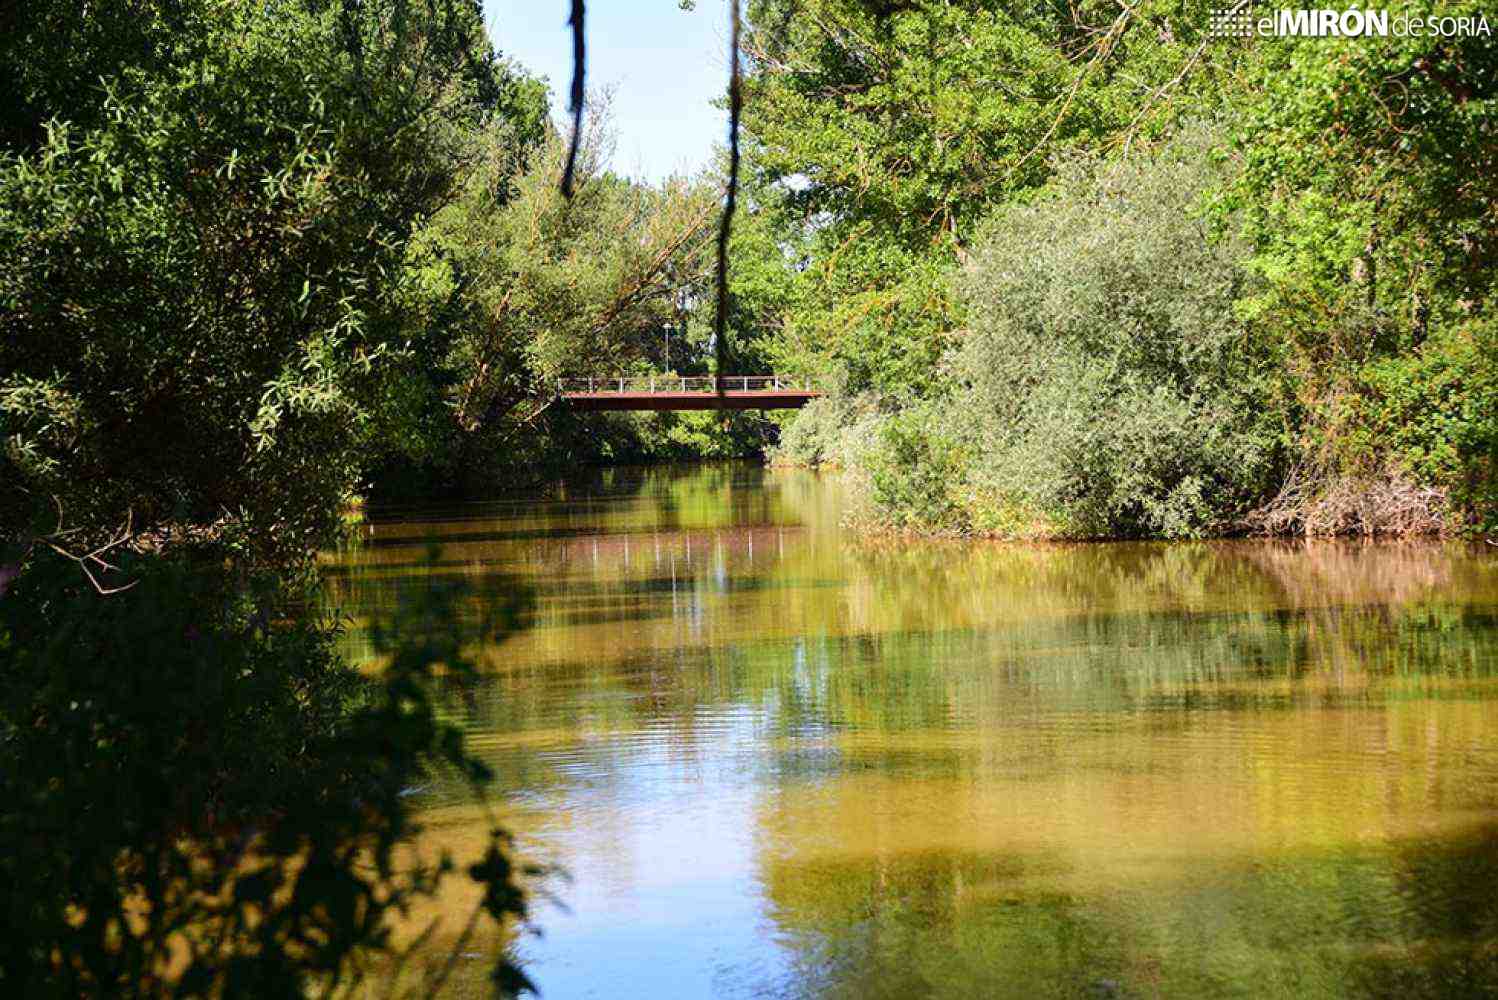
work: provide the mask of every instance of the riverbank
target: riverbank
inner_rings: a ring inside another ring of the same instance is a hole
[[[1289,189],[1263,133],[1238,134],[1226,120],[1188,120],[1157,142],[1114,155],[1094,151],[1058,159],[1042,190],[1000,201],[947,255],[933,249],[938,278],[907,289],[923,296],[914,314],[883,303],[870,328],[797,341],[804,365],[829,374],[830,393],[799,412],[781,435],[779,458],[798,464],[843,464],[867,499],[861,518],[885,530],[1028,538],[1198,538],[1234,534],[1498,534],[1498,320],[1484,302],[1489,279],[1459,265],[1446,272],[1429,263],[1431,248],[1456,237],[1433,217],[1352,238],[1378,211],[1311,237],[1332,216],[1277,202]],[[1469,250],[1452,245],[1449,260],[1476,263]]]
[[[1301,539],[1372,538],[1397,539],[1430,538],[1470,539],[1483,537],[1483,532],[1452,510],[1449,494],[1438,488],[1418,485],[1402,477],[1393,476],[1363,481],[1344,479],[1316,487],[1301,483],[1288,483],[1278,494],[1233,522],[1213,525],[1180,540],[1255,538]],[[1122,541],[1141,536],[1078,533],[1001,496],[960,479],[940,485],[941,493],[914,503],[878,483],[866,467],[827,464],[816,468],[845,479],[850,500],[847,525],[863,534],[914,537],[949,537],[1028,542]],[[771,462],[774,468],[805,468],[786,462]]]
[[[848,525],[863,533],[911,536],[987,538],[1014,541],[1100,541],[1134,539],[1413,537],[1478,538],[1498,534],[1498,511],[1487,506],[1487,488],[1472,484],[1463,492],[1425,480],[1392,464],[1375,465],[1367,472],[1341,472],[1280,460],[1252,492],[1184,475],[1172,485],[1158,477],[1131,478],[1112,475],[1103,467],[1124,461],[1115,456],[1099,456],[1091,467],[1083,458],[1058,456],[1047,469],[1016,472],[995,466],[1005,456],[1024,463],[1013,451],[986,452],[976,446],[971,417],[962,417],[950,404],[924,404],[912,410],[882,410],[871,402],[835,398],[813,403],[789,425],[766,461],[771,467],[823,469],[843,479],[849,496]]]

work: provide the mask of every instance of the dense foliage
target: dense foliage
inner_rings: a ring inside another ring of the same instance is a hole
[[[831,376],[855,394],[869,390],[892,399],[923,395],[935,387],[936,364],[961,316],[944,279],[992,208],[1045,182],[1053,151],[1128,140],[1156,127],[1171,112],[1167,98],[1187,99],[1168,84],[1180,63],[1198,47],[1206,24],[1204,8],[1172,1],[1125,9],[1111,4],[1023,5],[927,0],[897,4],[849,0],[760,0],[749,5],[751,28],[746,45],[752,67],[745,118],[758,182],[782,185],[788,236],[800,256],[786,275],[797,291],[788,309],[768,309],[763,321],[782,330],[774,349],[778,362]],[[1203,69],[1204,82],[1190,81],[1190,98],[1199,112],[1213,78]]]
[[[332,5],[289,1],[270,4],[181,4],[132,31],[131,45],[101,37],[108,53],[67,53],[97,71],[105,54],[120,60],[96,87],[35,96],[42,125],[35,143],[11,147],[0,166],[0,418],[0,519],[39,532],[71,530],[93,540],[128,523],[133,531],[228,526],[273,559],[327,539],[367,450],[405,441],[402,375],[426,333],[412,307],[414,272],[405,265],[412,232],[445,201],[472,152],[465,133],[501,122],[523,132],[539,129],[540,93],[497,61],[482,37],[476,4]],[[28,25],[7,37],[6,62],[25,62],[29,46],[51,47],[48,5],[39,5]],[[131,57],[139,47],[159,56],[145,69]]]
[[[1491,528],[1498,513],[1498,412],[1493,409],[1492,321],[1496,49],[1492,36],[1210,39],[1208,10],[1178,3],[1040,8],[972,2],[887,4],[850,0],[772,0],[752,5],[751,159],[791,257],[782,267],[790,294],[745,298],[774,336],[767,350],[783,364],[825,374],[837,397],[797,416],[782,438],[781,460],[838,462],[857,469],[881,521],[902,527],[1021,534],[1183,534],[1254,529],[1317,532]],[[1199,176],[1192,198],[1153,189],[1183,170]],[[1199,118],[1222,121],[1213,142],[1191,140]],[[1389,15],[1430,14],[1429,4],[1397,3]],[[1476,17],[1476,6],[1456,3],[1440,13]]]
[[[632,182],[611,172],[607,164],[613,143],[607,95],[597,95],[587,117],[574,172],[572,198],[562,197],[559,183],[568,150],[563,136],[551,134],[517,167],[517,143],[512,135],[501,131],[479,139],[481,155],[451,202],[433,216],[415,242],[420,279],[440,332],[425,370],[426,388],[418,483],[444,482],[484,491],[515,471],[592,458],[641,457],[668,449],[668,441],[693,425],[693,419],[668,416],[650,420],[568,414],[552,406],[559,377],[704,370],[710,352],[702,311],[707,298],[711,242],[719,206],[718,189],[706,179],[672,178],[655,187]],[[753,440],[757,423],[741,421],[724,443],[734,453]],[[714,452],[694,448],[682,441],[690,455]],[[388,467],[379,479],[396,479]]]
[[[1244,216],[1244,235],[1256,249],[1249,266],[1261,280],[1245,302],[1245,315],[1282,346],[1302,418],[1300,449],[1304,474],[1324,483],[1395,478],[1438,489],[1451,500],[1443,515],[1454,525],[1498,527],[1498,409],[1494,409],[1493,296],[1498,260],[1498,42],[1490,35],[1437,39],[1391,36],[1338,47],[1316,39],[1282,39],[1262,46],[1237,140],[1246,166],[1222,200]],[[1298,515],[1337,523],[1346,513],[1310,503]],[[1387,4],[1390,17],[1431,12],[1427,4]],[[1478,4],[1442,4],[1442,15],[1477,17]]]
[[[451,627],[453,593],[435,592],[411,608],[410,619],[376,634],[377,651],[390,659],[381,684],[366,682],[334,653],[332,624],[312,615],[287,620],[285,581],[263,577],[248,585],[199,562],[133,557],[119,560],[135,586],[103,601],[73,564],[54,556],[33,561],[0,603],[0,733],[4,738],[0,823],[0,986],[15,996],[293,996],[352,992],[367,976],[389,981],[398,956],[391,930],[413,899],[432,895],[456,862],[417,851],[409,789],[440,768],[480,788],[488,772],[464,752],[459,731],[441,720],[429,692],[432,669],[440,663],[451,680],[471,676]],[[503,834],[495,832],[485,857],[472,858],[468,875],[486,887],[483,909],[501,924],[526,918],[527,906]],[[441,968],[416,962],[401,988],[427,995],[440,986]],[[495,982],[508,993],[527,985],[510,960],[496,956]],[[493,602],[485,629],[507,628],[517,607],[513,600]]]
[[[1209,240],[1200,200],[1221,171],[1207,156],[1214,133],[1202,129],[1150,156],[1113,161],[1075,160],[1062,164],[1045,197],[996,212],[960,279],[969,328],[952,358],[954,432],[973,456],[967,487],[1015,506],[1005,516],[1033,516],[1035,533],[1090,537],[1128,535],[1194,536],[1230,527],[1273,482],[1277,437],[1272,410],[1271,353],[1234,314],[1244,250],[1233,240]]]
[[[470,0],[229,3],[187,1],[104,6],[46,2],[6,6],[0,56],[9,96],[0,130],[0,792],[0,883],[4,897],[0,990],[23,996],[145,995],[286,996],[352,987],[393,944],[392,927],[412,897],[431,893],[455,862],[414,855],[413,783],[432,768],[451,768],[478,785],[485,776],[425,693],[430,674],[464,675],[447,595],[378,649],[388,668],[373,682],[336,656],[309,569],[318,548],[336,540],[371,455],[422,448],[432,410],[433,361],[448,347],[419,243],[433,215],[457,199],[493,134],[508,138],[516,175],[546,136],[544,89],[496,56]],[[485,889],[482,908],[504,927],[526,918],[525,894],[501,833],[466,872]],[[491,955],[495,984],[511,992],[526,983],[507,955]],[[441,967],[418,983],[389,984],[428,992],[441,986]]]

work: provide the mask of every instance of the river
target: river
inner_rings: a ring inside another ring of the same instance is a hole
[[[329,568],[332,590],[354,621],[348,647],[362,655],[367,623],[396,613],[435,582],[459,580],[471,589],[461,617],[484,680],[445,701],[497,778],[495,796],[525,855],[566,872],[546,879],[536,918],[545,935],[522,939],[518,950],[545,997],[1219,997],[1469,996],[1498,994],[1498,547],[1431,543],[1262,543],[1032,545],[864,540],[841,531],[838,481],[809,472],[733,464],[595,471],[534,500],[379,513],[364,542]],[[432,841],[473,852],[489,823],[455,786],[422,789]],[[473,898],[454,891],[438,905],[455,927]]]

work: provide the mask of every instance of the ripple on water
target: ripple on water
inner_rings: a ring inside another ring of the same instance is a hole
[[[1498,572],[1493,553],[1438,546],[1126,545],[1063,546],[857,545],[840,531],[836,484],[799,474],[720,466],[621,473],[548,503],[440,513],[374,529],[378,543],[351,555],[329,581],[346,606],[372,615],[398,606],[437,575],[482,582],[489,601],[513,583],[532,595],[522,633],[473,643],[489,675],[443,703],[497,775],[497,786],[528,846],[572,873],[557,889],[570,910],[545,912],[546,939],[525,946],[547,997],[635,995],[819,997],[1126,996],[1464,996],[1498,992]],[[427,797],[461,821],[461,788],[437,785]],[[441,563],[422,570],[418,549],[430,532],[445,540]]]

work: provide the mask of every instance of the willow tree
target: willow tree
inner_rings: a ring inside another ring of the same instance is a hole
[[[387,489],[398,488],[397,479],[443,487],[478,483],[487,486],[521,466],[545,464],[556,443],[554,422],[564,416],[551,407],[559,377],[664,370],[699,361],[705,339],[697,330],[711,280],[711,239],[719,208],[718,190],[701,178],[674,177],[653,185],[629,179],[610,170],[612,139],[607,100],[598,98],[591,107],[574,157],[571,197],[559,189],[571,152],[570,136],[553,130],[533,149],[505,129],[492,129],[477,140],[478,158],[463,175],[453,200],[429,220],[413,243],[411,261],[426,290],[425,301],[441,304],[431,321],[442,331],[422,369],[424,401],[418,412],[436,446],[402,468],[381,474]]]
[[[849,391],[871,390],[885,396],[919,395],[931,389],[937,361],[959,319],[944,278],[990,209],[1046,182],[1056,151],[1123,147],[1152,139],[1187,106],[1196,114],[1220,100],[1223,74],[1238,58],[1231,50],[1206,49],[1207,5],[1180,2],[1031,5],[923,0],[895,4],[870,0],[755,0],[745,43],[749,64],[744,121],[758,183],[780,186],[799,261],[788,271],[802,287],[794,306],[779,318],[781,363],[844,372]]]

